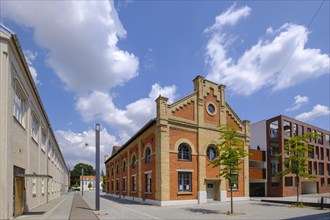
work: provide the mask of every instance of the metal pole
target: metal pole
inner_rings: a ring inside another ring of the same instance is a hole
[[[82,167],[82,195],[83,197],[84,187],[84,170]]]
[[[96,139],[96,185],[95,210],[98,211],[100,210],[100,172],[99,174],[100,170],[100,125],[98,124],[95,125]]]

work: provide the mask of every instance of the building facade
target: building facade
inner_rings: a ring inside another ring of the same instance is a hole
[[[20,46],[17,36],[5,26],[0,25],[0,66],[1,70],[0,81],[0,181],[0,219],[8,219],[22,214],[67,192],[69,181],[69,172],[56,140],[32,77]]]
[[[265,151],[267,156],[266,165],[266,175],[262,178],[258,177],[258,182],[264,182],[265,195],[270,196],[292,196],[296,195],[296,180],[294,174],[289,174],[283,177],[280,177],[275,174],[284,169],[284,158],[289,155],[284,155],[280,157],[276,156],[280,153],[284,151],[286,141],[292,137],[312,132],[319,134],[318,138],[309,140],[309,146],[311,147],[312,151],[308,153],[308,173],[317,177],[314,179],[300,178],[300,194],[319,193],[325,193],[330,191],[330,132],[326,130],[302,122],[282,115],[258,122],[251,125],[251,147],[255,152],[257,147],[261,151]],[[250,158],[250,169],[251,167],[251,156]]]
[[[208,164],[218,156],[214,146],[218,142],[220,134],[218,129],[218,125],[226,125],[236,130],[244,142],[244,149],[248,151],[250,138],[249,121],[242,121],[227,103],[225,97],[225,86],[215,84],[198,75],[193,81],[194,85],[194,92],[172,104],[168,104],[166,97],[159,96],[156,101],[157,111],[157,117],[149,122],[121,147],[115,147],[111,156],[105,161],[106,169],[106,190],[109,195],[163,206],[181,204],[191,204],[206,203],[208,199],[213,200],[227,201],[229,194],[228,182],[217,174],[221,173],[219,167],[213,168]],[[239,183],[235,185],[234,194],[235,199],[247,199],[249,195],[249,189],[248,158],[246,157],[240,166],[241,170],[236,176]]]
[[[96,176],[80,176],[80,190],[88,191],[93,190],[97,189],[96,188]],[[100,190],[103,190],[102,184],[103,178],[104,177],[100,176]]]

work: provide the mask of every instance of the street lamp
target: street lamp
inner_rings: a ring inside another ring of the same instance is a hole
[[[95,133],[96,141],[95,139],[96,145],[96,181],[96,186],[95,203],[95,210],[98,211],[100,210],[100,172],[99,174],[100,168],[100,124],[96,124],[95,127]]]
[[[84,170],[82,167],[82,195],[83,197],[84,189]]]

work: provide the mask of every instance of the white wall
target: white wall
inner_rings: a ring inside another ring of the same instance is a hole
[[[266,131],[266,120],[262,120],[264,121],[260,121],[253,124],[251,124],[250,128],[251,136],[250,143],[251,149],[257,149],[257,145],[258,146],[261,148],[259,149],[265,151],[267,150]]]

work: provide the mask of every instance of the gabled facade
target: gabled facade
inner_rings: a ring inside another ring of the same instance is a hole
[[[88,191],[93,190],[97,189],[96,188],[96,176],[80,176],[80,190]],[[102,184],[103,180],[103,178],[104,177],[100,176],[100,190],[103,190]]]
[[[26,62],[17,37],[14,33],[4,26],[0,24],[0,131],[0,219],[8,219],[22,214],[51,200],[60,196],[68,191],[69,177],[69,172],[57,142],[46,113]]]
[[[293,119],[283,115],[280,115],[275,117],[255,123],[251,125],[251,149],[255,149],[258,145],[261,151],[266,151],[266,164],[267,175],[263,178],[259,178],[258,182],[263,182],[265,186],[259,185],[259,187],[264,187],[266,196],[292,196],[296,195],[296,185],[297,181],[294,174],[289,174],[283,177],[276,176],[276,174],[284,169],[284,159],[289,155],[276,156],[285,150],[285,142],[292,137],[312,132],[317,132],[320,136],[316,139],[311,139],[309,142],[312,151],[308,153],[308,170],[309,174],[315,175],[316,179],[300,178],[300,194],[326,193],[330,191],[330,132],[312,125]],[[250,164],[253,159],[253,157],[250,157]]]
[[[109,195],[116,196],[163,206],[169,205],[206,203],[208,199],[226,201],[229,196],[228,185],[227,181],[222,178],[218,177],[220,170],[209,165],[211,160],[218,155],[213,145],[217,143],[220,135],[217,125],[226,125],[237,130],[238,134],[244,141],[244,149],[248,151],[250,138],[249,121],[242,121],[227,103],[225,97],[225,86],[216,84],[198,75],[194,80],[194,92],[172,104],[167,104],[168,98],[159,96],[156,101],[157,109],[157,115],[156,119],[151,120],[126,143],[106,160],[106,169],[107,185],[106,190]],[[249,179],[248,157],[241,165],[242,170],[237,175],[238,183],[235,187],[234,194],[235,199],[244,199],[249,197]]]

